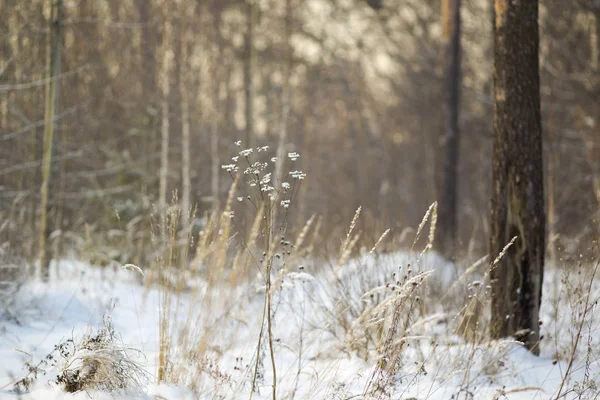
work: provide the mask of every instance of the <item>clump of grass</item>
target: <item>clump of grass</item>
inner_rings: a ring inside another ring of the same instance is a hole
[[[140,364],[132,358],[132,350],[126,347],[116,333],[109,316],[105,315],[99,329],[95,332],[88,331],[78,343],[70,341],[71,346],[61,346],[60,354],[64,361],[55,382],[67,392],[73,393],[79,391],[93,389],[113,393],[123,393],[139,391],[148,378],[147,374]]]
[[[418,310],[420,301],[419,290],[426,282],[432,272],[431,270],[421,270],[421,272],[414,273],[409,263],[404,276],[393,274],[393,281],[381,287],[377,287],[364,294],[362,298],[369,298],[373,295],[382,291],[391,292],[391,295],[385,297],[371,309],[365,310],[357,321],[363,321],[365,328],[375,325],[379,332],[386,332],[380,335],[377,347],[378,361],[375,369],[365,388],[365,394],[372,394],[380,397],[389,394],[389,390],[393,387],[392,381],[402,366],[402,358],[404,351],[411,341],[424,339],[420,337],[410,335],[410,329]],[[437,203],[433,203],[429,208],[418,228],[413,244],[413,248],[426,224],[430,218],[430,229],[426,246],[419,255],[418,263],[422,255],[432,247],[434,239],[437,216]]]
[[[123,394],[139,392],[149,380],[149,376],[137,359],[140,354],[125,346],[115,331],[109,316],[105,315],[98,329],[94,333],[90,328],[77,343],[73,338],[66,339],[59,342],[50,353],[37,363],[28,360],[24,366],[27,372],[24,376],[15,382],[13,389],[17,394],[28,392],[40,376],[45,375],[53,368],[60,368],[56,378],[50,381],[66,392],[73,393],[86,390],[97,390],[115,394]]]

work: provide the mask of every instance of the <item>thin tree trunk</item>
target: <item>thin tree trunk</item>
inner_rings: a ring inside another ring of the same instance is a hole
[[[170,17],[167,12],[165,19],[163,45],[162,87],[161,110],[162,123],[161,128],[161,149],[160,156],[161,162],[159,176],[159,206],[162,210],[166,207],[167,183],[169,168],[169,131],[170,127],[169,118],[170,71],[171,58],[172,56],[170,45],[171,45],[171,30]]]
[[[548,103],[549,117],[548,129],[547,133],[548,147],[546,187],[547,197],[547,216],[548,238],[548,255],[551,262],[555,267],[557,262],[556,250],[556,246],[555,242],[557,238],[556,229],[556,215],[555,188],[555,175],[556,168],[559,164],[558,159],[559,146],[557,144],[555,114],[554,109],[552,81],[549,85]],[[558,280],[555,280],[555,286],[557,296],[558,294]]]
[[[68,159],[63,159],[60,164],[60,170],[58,174],[58,192],[56,210],[56,221],[55,226],[61,231],[56,240],[55,255],[57,265],[61,258],[63,253],[66,222],[64,217],[65,211],[65,201],[66,183],[65,174],[68,169]],[[69,131],[67,127],[60,136],[59,148],[66,148],[69,138]],[[57,269],[55,278],[60,279],[59,272]]]
[[[496,257],[513,237],[518,238],[491,272],[492,294],[491,334],[496,338],[512,336],[521,341],[534,353],[539,354],[539,310],[541,301],[545,245],[545,230],[541,118],[540,105],[538,5],[538,0],[514,2],[507,0],[495,0],[494,83],[494,117],[493,174],[490,251],[492,259]]]
[[[49,267],[48,246],[47,241],[49,233],[48,222],[48,205],[49,189],[51,177],[52,156],[55,128],[56,123],[55,118],[58,109],[59,89],[58,77],[60,73],[61,45],[61,12],[62,0],[50,0],[50,35],[48,39],[47,48],[48,82],[46,85],[45,104],[45,123],[43,145],[43,153],[41,173],[42,175],[42,182],[40,192],[40,209],[39,214],[40,218],[39,235],[39,261],[41,278],[46,281],[49,279]]]
[[[451,6],[450,4],[452,0],[441,0],[441,9],[442,31],[442,37],[447,40],[450,38],[451,32],[452,19],[451,10]]]
[[[253,117],[254,111],[254,88],[253,84],[254,56],[254,0],[246,0],[246,27],[245,44],[244,65],[243,69],[244,79],[245,113],[245,141],[244,145],[248,148],[253,147],[254,125],[254,121]]]
[[[8,131],[8,98],[9,94],[7,91],[6,93],[2,93],[0,100],[0,116],[1,114],[0,123],[0,130],[4,131]]]
[[[139,49],[138,50],[142,67],[142,74],[141,93],[143,101],[147,103],[152,100],[150,97],[155,92],[149,90],[150,86],[155,82],[156,76],[156,59],[154,58],[156,42],[156,37],[155,30],[151,22],[152,16],[152,2],[147,0],[135,0],[135,6],[137,10],[139,20],[143,27],[140,31]]]
[[[0,62],[0,81],[7,76],[7,73],[14,56],[19,54],[18,47],[19,40],[18,37],[12,40],[4,40],[0,45],[0,50],[3,54],[2,60]],[[9,131],[8,120],[9,109],[8,106],[10,91],[0,92],[0,132]],[[12,25],[11,18],[7,18],[8,16],[4,20],[3,29]],[[0,7],[0,12],[4,11],[5,7]],[[9,10],[12,6],[8,6]]]
[[[599,36],[600,28],[598,18],[592,13],[589,14],[590,26],[590,54],[591,66],[593,70],[598,70],[600,63],[600,43]]]
[[[288,127],[288,121],[290,110],[290,87],[289,83],[292,66],[292,49],[290,41],[291,33],[291,29],[292,7],[291,0],[286,0],[285,23],[285,58],[283,68],[283,74],[284,78],[283,82],[282,99],[281,103],[282,107],[280,119],[280,125],[278,142],[278,146],[276,154],[277,158],[275,166],[275,187],[280,191],[283,178],[283,168],[285,160],[285,143],[287,139]],[[279,195],[273,208],[273,218],[274,226],[278,227],[277,215]]]
[[[548,102],[549,118],[546,135],[548,144],[547,159],[546,193],[547,199],[547,222],[548,240],[547,244],[548,254],[548,258],[553,268],[557,268],[558,257],[557,256],[557,245],[558,235],[556,232],[557,218],[555,189],[556,175],[556,169],[560,164],[560,144],[556,132],[559,128],[556,121],[555,114],[553,79],[549,78],[548,86],[549,90],[548,97]],[[560,279],[553,279],[552,294],[556,299],[560,294]],[[554,311],[554,317],[558,319],[558,307],[553,307]]]
[[[219,167],[220,163],[219,150],[219,124],[217,114],[216,116],[216,109],[212,117],[211,126],[211,189],[213,204],[213,210],[218,210],[219,206]],[[213,99],[213,103],[214,105],[218,104],[218,84],[215,83],[216,87],[214,90]]]
[[[182,49],[181,53],[180,74],[181,115],[182,123],[182,139],[181,143],[182,157],[182,195],[181,199],[182,215],[182,224],[185,229],[188,223],[188,218],[190,211],[190,197],[191,189],[190,166],[190,133],[189,110],[188,84],[187,74],[189,37],[186,24],[182,22],[182,32],[181,43]],[[181,18],[185,18],[184,14]]]
[[[583,137],[583,141],[585,145],[586,153],[586,158],[591,175],[591,188],[598,205],[600,208],[600,163],[598,163],[598,151],[594,138],[598,138],[598,133],[593,132],[593,128],[591,128],[583,121],[586,116],[583,110],[580,107],[576,108],[578,118],[577,125]]]
[[[152,22],[152,15],[153,2],[146,0],[135,0],[135,6],[137,10],[138,18],[142,26],[139,32],[139,44],[138,51],[140,64],[142,67],[140,70],[140,95],[143,102],[140,106],[145,110],[156,100],[157,66],[158,63],[157,54],[161,54],[156,51],[157,46],[157,30]],[[141,144],[141,149],[143,162],[145,170],[150,170],[154,164],[153,156],[158,149],[156,132],[154,128],[155,121],[155,117],[146,114],[149,121],[144,121],[144,137]],[[142,189],[143,195],[147,195],[154,189],[148,187],[148,176],[143,180]],[[79,12],[86,12],[83,9]]]
[[[461,55],[460,0],[450,0],[451,8],[450,40],[447,47],[445,79],[445,95],[444,114],[445,124],[442,149],[444,153],[442,189],[440,195],[438,221],[440,234],[439,249],[443,255],[449,259],[455,259],[458,231],[457,227],[458,189],[458,171],[460,136],[459,125],[460,92],[461,80]]]
[[[219,65],[213,64],[212,101],[211,124],[211,191],[213,203],[213,212],[219,210],[219,195],[220,179],[219,175],[220,169],[219,141],[220,115],[220,80]],[[219,60],[222,53],[221,49],[220,14],[215,16],[214,28],[214,36],[216,44],[214,44],[215,54],[214,60]]]
[[[39,246],[40,242],[39,237],[39,232],[36,232],[36,226],[38,215],[38,207],[41,202],[41,197],[37,196],[41,193],[32,192],[29,198],[29,208],[28,231],[32,238],[27,243],[26,249],[28,260],[33,262],[39,258],[39,249],[35,246]],[[30,149],[30,159],[29,161],[33,163],[40,159],[40,155],[42,154],[40,143],[40,133],[38,128],[35,128],[31,137],[29,145]],[[41,168],[37,168],[29,174],[29,181],[30,187],[41,187]]]

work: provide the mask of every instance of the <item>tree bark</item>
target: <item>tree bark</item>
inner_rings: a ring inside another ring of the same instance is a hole
[[[540,104],[538,0],[521,1],[495,0],[494,68],[494,132],[493,155],[493,182],[491,208],[491,229],[490,252],[493,259],[514,236],[518,238],[491,272],[492,296],[492,336],[496,338],[512,336],[521,341],[535,354],[539,354],[539,310],[541,302],[545,244],[545,225],[542,150],[542,134]]]
[[[48,80],[46,84],[45,101],[45,121],[43,145],[43,152],[41,173],[42,175],[42,182],[40,192],[40,209],[39,214],[40,218],[39,235],[39,261],[41,277],[46,282],[49,278],[49,267],[48,246],[47,239],[49,234],[48,219],[48,205],[49,189],[51,178],[51,171],[53,146],[56,122],[55,119],[57,113],[59,96],[59,84],[58,79],[60,72],[61,46],[61,12],[62,0],[50,0],[50,33],[47,46]]]
[[[460,139],[459,120],[461,74],[461,41],[460,12],[461,0],[451,0],[450,29],[450,37],[447,46],[445,81],[445,89],[444,120],[445,125],[442,143],[443,159],[443,177],[439,203],[438,221],[440,235],[439,250],[446,258],[451,259],[455,258],[458,231],[457,226],[458,168]]]

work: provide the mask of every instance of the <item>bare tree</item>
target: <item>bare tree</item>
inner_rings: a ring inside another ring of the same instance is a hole
[[[213,39],[212,46],[214,57],[212,65],[212,82],[210,86],[211,94],[211,134],[210,138],[211,158],[211,185],[212,205],[213,211],[217,211],[219,207],[220,171],[220,154],[219,156],[220,140],[220,88],[221,80],[220,65],[214,61],[219,59],[223,56],[222,45],[221,25],[222,19],[221,10],[221,5],[217,3],[214,7],[215,14],[212,28],[213,30]]]
[[[189,11],[185,3],[181,8],[181,36],[180,40],[181,50],[181,59],[179,70],[180,74],[179,81],[180,87],[181,113],[181,129],[182,127],[181,142],[182,160],[181,167],[182,189],[181,201],[182,213],[182,223],[185,229],[188,223],[188,218],[190,211],[190,197],[191,189],[190,166],[190,132],[188,83],[189,85],[188,72],[190,36],[186,13]]]
[[[539,310],[541,302],[545,244],[545,228],[542,149],[542,133],[540,103],[538,7],[538,0],[515,2],[504,0],[495,0],[494,59],[494,126],[493,175],[490,252],[495,258],[515,235],[517,239],[491,272],[492,286],[492,335],[497,338],[511,336],[523,341],[530,350],[539,355]]]
[[[313,212],[335,222],[351,219],[358,204],[373,212],[361,228],[370,235],[389,225],[397,231],[419,224],[422,204],[440,200],[437,248],[442,249],[442,236],[469,245],[457,247],[475,257],[488,251],[489,225],[482,222],[489,211],[492,172],[480,165],[491,156],[493,102],[488,62],[493,50],[488,35],[493,23],[487,16],[494,1],[460,1],[460,16],[460,101],[459,180],[442,185],[442,172],[453,177],[453,168],[442,168],[452,142],[436,155],[451,115],[440,111],[448,99],[448,74],[454,0],[446,0],[444,31],[440,23],[440,0],[406,0],[397,5],[382,0],[328,1],[324,9],[294,0],[289,44],[283,25],[286,1],[228,0],[179,1],[176,9],[162,0],[104,1],[80,0],[77,7],[67,9],[63,0],[60,110],[56,109],[48,192],[46,233],[55,230],[55,215],[64,222],[62,231],[82,235],[88,223],[101,236],[138,215],[147,215],[149,205],[168,202],[171,189],[179,188],[182,207],[193,206],[196,192],[208,201],[212,191],[216,202],[223,189],[220,163],[231,150],[229,143],[246,140],[246,122],[257,138],[284,154],[288,144],[294,142],[303,155],[294,165],[310,175],[310,185],[302,185],[291,218],[301,220]],[[577,0],[568,8],[559,0],[550,0],[540,3],[540,58],[542,102],[550,117],[543,121],[547,137],[548,227],[557,248],[593,240],[593,218],[598,215],[600,179],[597,99],[600,94],[598,72],[600,11],[597,0]],[[0,2],[6,18],[0,21],[5,40],[0,44],[0,54],[5,55],[0,73],[0,220],[10,211],[16,216],[2,235],[37,261],[39,254],[43,143],[45,120],[44,91],[47,83],[46,44],[39,35],[48,31],[49,0]],[[452,208],[443,191],[458,188],[456,228],[445,229],[444,207]],[[163,95],[165,60],[169,67],[170,96]],[[337,224],[323,224],[325,237],[336,238]],[[183,8],[187,14],[183,29],[190,37],[180,35],[179,13]],[[200,215],[217,204],[207,201],[198,203]],[[290,71],[284,69],[287,52],[294,55]],[[213,35],[214,21],[220,21],[220,39]],[[65,234],[64,249],[74,244]],[[316,17],[326,11],[327,24]],[[62,185],[57,172],[64,168]],[[171,19],[165,30],[165,12]],[[118,224],[111,216],[119,212]]]
[[[48,71],[45,96],[45,121],[43,145],[43,157],[41,170],[42,178],[39,214],[40,221],[39,232],[39,262],[42,279],[49,280],[49,263],[47,238],[49,234],[48,223],[48,202],[51,173],[53,146],[59,97],[59,83],[61,52],[61,14],[62,0],[50,0],[50,33],[47,44],[47,59]]]
[[[459,122],[461,75],[461,43],[460,12],[461,0],[447,0],[443,3],[451,2],[451,12],[448,16],[450,21],[444,22],[444,26],[449,25],[449,40],[446,47],[445,92],[444,114],[444,133],[442,139],[443,177],[441,191],[439,197],[439,205],[438,222],[440,229],[439,249],[447,258],[454,259],[456,250],[458,231],[457,223],[458,205],[458,172],[460,137]]]
[[[254,124],[254,101],[255,93],[253,80],[254,68],[254,26],[255,10],[254,0],[246,0],[246,28],[244,48],[244,67],[243,65],[244,81],[245,109],[245,145],[247,149],[253,146]]]
[[[283,63],[283,81],[280,122],[277,151],[277,158],[275,166],[275,184],[277,189],[281,189],[281,185],[283,177],[283,168],[285,160],[285,144],[288,134],[288,120],[290,112],[290,77],[293,61],[292,47],[290,41],[292,30],[292,0],[285,0],[285,6],[284,39],[285,53]],[[273,213],[273,220],[277,225],[277,212],[278,208],[276,203]]]
[[[162,87],[161,108],[161,117],[162,121],[161,130],[161,141],[159,183],[159,206],[162,210],[166,205],[167,185],[167,180],[169,169],[169,131],[170,129],[169,114],[170,77],[171,59],[173,56],[171,48],[171,42],[172,28],[168,9],[168,5],[165,4],[165,8],[163,40],[163,58],[161,82]]]

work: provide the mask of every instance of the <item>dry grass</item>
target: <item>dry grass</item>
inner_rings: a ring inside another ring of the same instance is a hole
[[[200,225],[191,212],[189,226],[182,226],[176,197],[170,207],[154,212],[151,235],[136,233],[137,228],[146,224],[133,218],[122,231],[111,234],[135,249],[122,259],[135,260],[141,246],[149,251],[145,257],[154,259],[143,272],[146,286],[160,290],[157,382],[185,386],[208,397],[249,396],[268,389],[272,398],[297,398],[299,382],[306,373],[307,354],[318,360],[338,360],[357,356],[372,366],[361,395],[365,398],[402,397],[427,374],[429,385],[427,396],[438,390],[436,385],[453,380],[459,382],[453,398],[475,398],[481,382],[500,382],[510,368],[511,353],[522,347],[517,340],[490,341],[488,307],[490,302],[489,275],[511,243],[494,260],[484,257],[470,263],[440,264],[433,253],[438,204],[432,204],[414,233],[413,243],[406,257],[398,263],[382,250],[391,237],[389,229],[376,236],[375,245],[368,245],[359,228],[362,208],[358,209],[344,233],[337,254],[326,258],[317,256],[332,239],[320,237],[324,219],[313,215],[297,232],[295,239],[286,237],[289,213],[293,211],[295,185],[271,198],[263,188],[268,187],[267,170],[255,167],[257,162],[247,154],[235,162],[251,170],[247,175],[232,173],[232,183],[223,208],[202,216]],[[552,304],[551,322],[542,326],[546,338],[539,344],[565,365],[561,373],[562,380],[552,399],[571,394],[584,400],[597,391],[597,383],[589,372],[600,356],[594,337],[599,333],[597,269],[583,264],[561,270],[562,282],[545,295],[545,302]],[[138,387],[144,375],[117,338],[109,322],[95,335],[89,333],[62,356],[66,361],[57,380],[67,392],[91,388],[112,391]],[[286,289],[309,282],[302,290],[302,314],[281,316],[278,310],[292,299]],[[283,343],[277,332],[287,318],[301,318],[302,324],[295,344]],[[239,340],[249,341],[254,348],[251,359],[237,359],[232,370],[226,358]],[[276,364],[278,351],[295,353],[295,366],[284,371]],[[545,393],[540,386],[497,390],[498,399],[517,392]],[[327,375],[337,373],[333,367],[313,373],[315,382],[309,393],[315,393]],[[25,388],[44,366],[29,364],[30,374],[20,383]],[[341,383],[328,392],[342,399],[352,395]],[[289,369],[294,368],[292,390],[284,393],[281,384],[291,376]],[[326,343],[328,351],[313,352],[319,342]],[[452,267],[453,281],[439,278]],[[113,263],[123,255],[106,257]],[[140,238],[151,236],[149,246]],[[283,197],[291,203],[277,204]],[[248,315],[261,309],[261,315]],[[110,374],[119,371],[118,378]]]
[[[158,381],[185,385],[199,391],[204,381],[217,378],[226,386],[231,384],[229,374],[214,368],[222,355],[215,342],[219,325],[234,319],[232,312],[248,299],[253,274],[257,275],[264,293],[264,304],[255,354],[247,369],[251,394],[262,378],[267,351],[271,368],[273,399],[277,392],[277,370],[275,362],[275,346],[273,336],[273,319],[275,314],[273,298],[280,289],[285,276],[290,277],[289,265],[298,261],[306,253],[299,253],[315,218],[309,220],[294,244],[285,238],[288,213],[297,183],[304,175],[298,171],[290,173],[295,181],[293,185],[282,182],[276,183],[277,190],[270,186],[271,178],[267,164],[247,151],[241,151],[234,164],[223,167],[232,174],[232,183],[223,210],[215,210],[204,218],[204,223],[195,241],[190,233],[177,242],[180,210],[175,206],[163,211],[154,236],[157,243],[168,243],[156,259],[149,283],[158,283],[161,289],[160,324]],[[186,310],[179,307],[181,296],[189,296],[190,308]],[[182,248],[195,250],[190,260],[186,251],[177,251]],[[245,174],[236,174],[240,168],[245,168]],[[189,286],[192,281],[200,282],[198,286]],[[191,232],[188,226],[183,231]]]
[[[91,328],[77,341],[72,338],[61,341],[55,345],[54,350],[37,363],[30,361],[25,363],[26,374],[15,382],[13,389],[16,393],[27,393],[40,376],[46,375],[50,369],[58,368],[58,374],[51,382],[57,384],[64,392],[72,393],[83,391],[96,390],[114,394],[139,394],[149,381],[149,375],[143,367],[144,361],[143,356],[140,352],[127,347],[123,344],[119,336],[115,331],[109,315],[106,314],[97,330],[93,332]]]
[[[92,389],[113,393],[133,393],[141,391],[147,382],[149,377],[137,359],[139,354],[134,358],[134,351],[124,346],[115,332],[109,316],[105,315],[102,324],[96,332],[88,331],[79,342],[71,346],[62,346],[60,353],[64,360],[56,381],[66,392],[75,392]]]
[[[519,367],[511,362],[511,354],[521,348],[520,342],[513,340],[491,341],[488,310],[490,296],[488,276],[503,254],[491,261],[484,257],[459,270],[456,279],[442,283],[438,276],[450,265],[437,263],[430,251],[434,245],[436,210],[433,204],[416,230],[413,247],[421,237],[423,243],[398,264],[384,252],[378,251],[390,234],[385,230],[371,249],[362,251],[361,232],[356,232],[361,213],[357,211],[341,242],[338,254],[330,260],[319,259],[312,252],[322,239],[319,235],[322,218],[311,216],[293,240],[275,234],[274,224],[268,222],[269,207],[255,200],[254,214],[247,218],[246,225],[240,224],[238,181],[234,179],[223,210],[206,216],[200,232],[181,226],[179,208],[175,205],[157,214],[153,236],[155,263],[144,271],[147,287],[156,287],[160,290],[158,381],[190,388],[200,397],[251,397],[253,393],[269,390],[275,398],[300,398],[298,387],[306,372],[305,362],[331,360],[331,366],[314,373],[315,384],[310,393],[316,393],[328,374],[337,374],[336,360],[357,356],[372,366],[362,392],[364,398],[404,397],[418,382],[429,382],[423,393],[430,396],[445,382],[457,382],[454,399],[475,398],[483,383],[494,384]],[[583,264],[562,270],[562,281],[556,291],[546,294],[545,301],[551,303],[552,319],[544,327],[543,354],[552,351],[555,359],[564,361],[561,386],[551,397],[557,398],[566,394],[585,400],[597,391],[597,382],[590,372],[600,353],[594,338],[599,331],[597,313],[597,263],[593,269]],[[64,356],[65,364],[57,380],[67,392],[90,388],[113,391],[139,387],[141,373],[138,364],[131,364],[124,346],[115,344],[115,331],[106,329],[94,335],[89,334]],[[279,316],[279,307],[291,299],[285,290],[299,282],[310,282],[304,289],[301,316]],[[295,344],[281,342],[277,332],[286,318],[301,318],[303,322]],[[290,351],[296,354],[293,388],[286,393],[279,387],[290,377],[289,364],[284,371],[275,362],[277,353]],[[239,338],[254,340],[255,351],[251,359],[237,360],[233,369],[228,359]],[[544,386],[524,386],[498,390],[494,396],[499,399],[520,392],[549,396]],[[341,385],[329,387],[329,394],[343,398],[356,394]],[[30,363],[30,374],[21,383],[23,387],[35,379],[41,368]],[[330,350],[315,354],[312,350],[320,341]],[[558,340],[568,336],[559,330],[570,328],[570,341]],[[258,309],[263,311],[263,316],[248,316]],[[117,379],[109,375],[115,370],[122,371]],[[566,319],[570,324],[561,326],[560,321]]]

